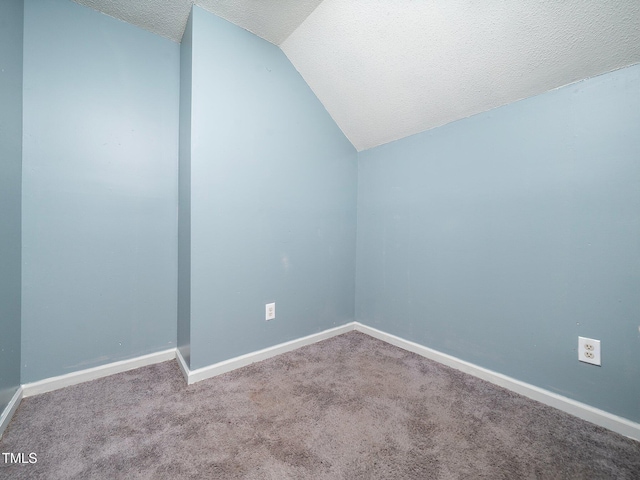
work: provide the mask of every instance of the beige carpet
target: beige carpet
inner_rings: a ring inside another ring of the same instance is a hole
[[[541,479],[640,479],[640,443],[631,440],[475,378],[354,331],[187,387],[175,362],[166,362],[23,400],[0,445],[0,452],[37,453],[36,464],[6,465],[0,457],[0,479],[172,479],[176,478],[245,479]]]

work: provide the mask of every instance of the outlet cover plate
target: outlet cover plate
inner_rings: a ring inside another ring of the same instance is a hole
[[[579,360],[586,363],[589,363],[594,365],[601,366],[601,358],[600,341],[598,340],[583,337],[579,337],[579,345],[578,350]]]
[[[274,319],[275,319],[275,303],[268,303],[270,304],[266,304],[266,320],[268,321]]]

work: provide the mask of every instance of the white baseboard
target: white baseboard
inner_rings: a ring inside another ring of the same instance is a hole
[[[23,385],[16,393],[0,417],[0,437],[23,397],[28,397],[114,374],[177,358],[179,366],[188,384],[192,384],[295,349],[355,330],[492,383],[628,437],[640,441],[640,424],[627,419],[482,367],[416,343],[357,322],[352,322],[347,324],[261,350],[243,355],[195,370],[190,370],[178,349],[172,349],[76,372]]]
[[[458,358],[367,326],[355,321],[355,330],[448,366],[492,383],[580,418],[628,437],[640,441],[640,424],[566,397],[476,365]]]
[[[59,376],[49,378],[39,381],[22,385],[23,397],[28,397],[96,379],[150,365],[174,359],[176,356],[176,348],[153,353],[126,360],[119,361]]]
[[[176,356],[178,363],[178,364],[187,384],[190,384],[189,379],[189,368],[182,354],[179,349],[176,349]]]
[[[0,415],[0,440],[6,428],[11,420],[23,397],[23,391],[21,386],[17,390],[10,401],[4,410]]]
[[[299,348],[308,345],[354,330],[355,326],[355,321],[345,325],[337,327],[304,337],[280,344],[261,350],[243,355],[208,366],[193,370],[189,369],[181,355],[177,355],[181,368],[187,380],[187,383],[190,384],[228,372],[244,366],[276,356]]]

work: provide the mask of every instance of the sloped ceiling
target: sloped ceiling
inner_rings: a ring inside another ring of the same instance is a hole
[[[276,45],[280,45],[308,16],[323,0],[122,0],[72,0],[79,3],[177,42],[181,41],[192,5],[195,4],[255,34]]]
[[[514,2],[499,0],[313,0],[196,0],[196,4],[280,46],[357,149],[362,150],[407,136],[586,78],[640,62],[640,2],[636,0],[605,2],[589,0],[521,0]],[[74,0],[110,15],[177,41],[182,37],[192,0]]]
[[[195,3],[205,9],[277,45],[281,44],[313,11],[323,0],[197,0]]]
[[[640,61],[640,1],[544,0],[493,1],[454,0],[414,1],[402,0],[325,0],[281,46],[284,51],[358,150],[369,148],[592,76]]]
[[[184,32],[193,1],[187,0],[72,0],[77,3],[94,9],[113,17],[168,38],[179,43]]]

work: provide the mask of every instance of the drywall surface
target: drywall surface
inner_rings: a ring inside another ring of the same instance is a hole
[[[360,322],[638,422],[640,418],[640,317],[640,219],[640,66],[636,65],[466,119],[459,122],[360,153],[359,160],[356,318]],[[577,361],[578,336],[602,340],[602,367],[593,366]]]
[[[190,365],[190,316],[191,298],[190,294],[191,258],[191,148],[191,106],[192,98],[191,94],[192,80],[192,17],[190,14],[180,48],[180,94],[179,125],[179,194],[178,217],[178,281],[177,304],[178,308],[177,319],[177,342],[179,350],[188,366]]]
[[[355,248],[357,159],[355,150],[281,51],[274,45],[198,7],[194,7],[192,36],[191,197],[191,369],[198,368],[346,323],[354,317]],[[265,303],[276,302],[276,319],[265,322]]]
[[[173,42],[66,0],[27,0],[25,4],[24,80],[22,382],[26,383],[176,346],[177,225],[177,181],[179,82],[179,46]]]
[[[522,0],[516,2],[459,0],[412,1],[408,0],[324,0],[282,44],[283,50],[357,149],[363,150],[559,87],[579,80],[640,62],[640,2],[633,0],[611,2]]]
[[[23,9],[23,0],[9,0],[0,2],[0,198],[0,280],[0,414],[4,410],[16,391],[20,384],[21,288],[21,173],[22,151],[22,89]]]

